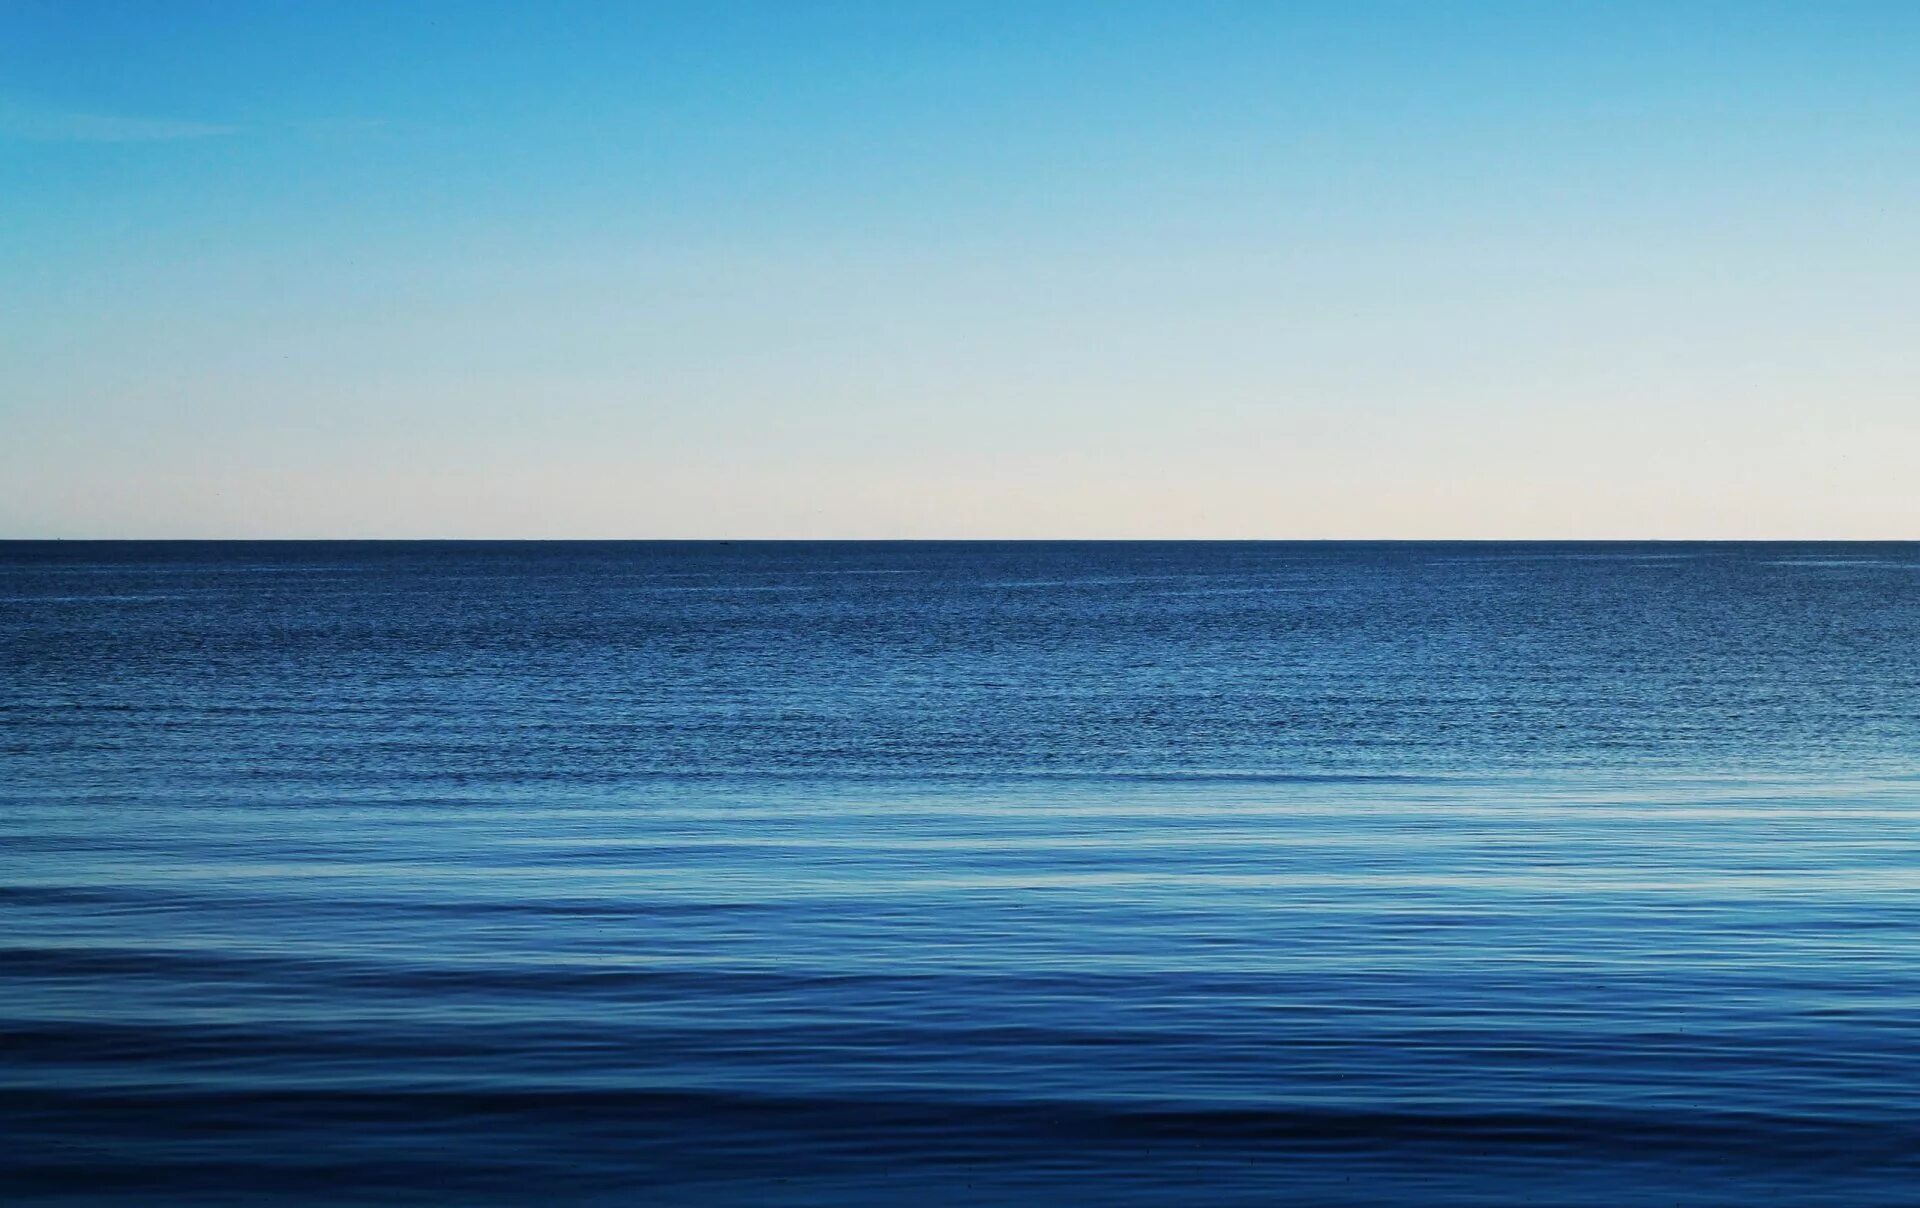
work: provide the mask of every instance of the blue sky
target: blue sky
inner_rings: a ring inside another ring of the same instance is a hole
[[[1920,537],[1920,6],[1908,4],[532,4],[0,3],[0,536],[365,536]]]

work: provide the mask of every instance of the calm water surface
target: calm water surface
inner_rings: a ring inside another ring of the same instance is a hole
[[[1220,1204],[1911,1204],[1920,1199],[1920,545],[452,544],[0,544],[0,1199],[181,1205],[369,1201],[675,1205]]]

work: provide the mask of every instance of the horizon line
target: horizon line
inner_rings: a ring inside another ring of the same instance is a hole
[[[249,536],[30,537],[0,536],[0,544],[239,544],[847,544],[1507,544],[1920,544],[1920,537],[1266,537],[676,537],[672,536],[612,537],[286,536],[267,537]]]

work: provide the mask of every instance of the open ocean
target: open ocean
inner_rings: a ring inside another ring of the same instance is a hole
[[[0,543],[0,1201],[159,1205],[367,1202],[700,1205],[1910,1205],[1920,1201],[1920,544],[768,543]]]

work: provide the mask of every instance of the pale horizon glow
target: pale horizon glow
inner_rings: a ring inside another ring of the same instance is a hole
[[[0,538],[1172,538],[1915,539],[1920,531],[1920,7],[1904,4],[587,4],[470,3],[297,5],[14,0],[0,19]]]

